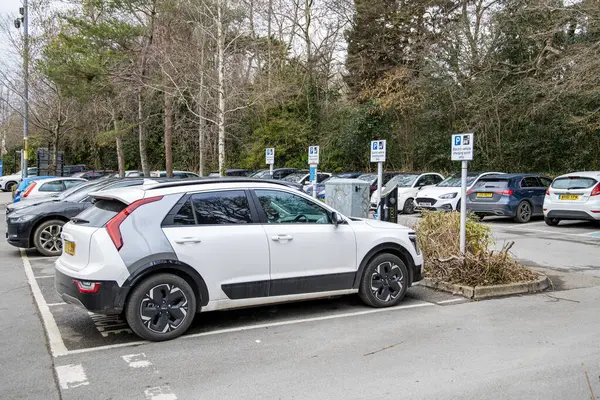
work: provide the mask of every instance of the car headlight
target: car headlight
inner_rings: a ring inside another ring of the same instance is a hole
[[[36,216],[33,214],[25,214],[27,215],[23,215],[16,218],[14,218],[11,220],[15,223],[21,223],[26,222],[34,218]]]
[[[440,199],[450,199],[457,198],[455,197],[459,194],[456,192],[452,192],[454,193],[449,193],[439,196]]]

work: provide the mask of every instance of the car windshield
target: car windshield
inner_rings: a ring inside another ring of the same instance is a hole
[[[268,170],[261,170],[263,171],[259,171],[252,175],[251,177],[258,178],[262,179],[270,177],[270,171]]]
[[[63,192],[60,196],[57,197],[57,200],[62,201],[74,202],[78,202],[85,198],[89,193],[99,189],[102,189],[113,181],[104,181],[100,182],[96,181],[77,186],[73,188],[69,189],[70,193],[67,193],[68,191]]]
[[[360,175],[357,179],[363,180],[364,181],[371,182],[377,179],[377,175],[375,174],[362,174],[364,175]]]
[[[411,187],[419,175],[417,174],[398,174],[400,175],[396,175],[389,180],[385,185],[391,187]]]
[[[571,176],[567,177],[557,178],[552,184],[552,188],[557,189],[586,189],[591,187],[598,182],[594,178]]]
[[[305,176],[306,176],[306,173],[294,173],[287,176],[281,179],[284,181],[289,182],[293,182],[297,183],[298,182]]]
[[[505,179],[499,179],[487,178],[479,181],[474,185],[473,189],[479,189],[483,188],[483,189],[487,188],[492,189],[503,189],[508,188],[509,184],[509,181]]]
[[[461,185],[461,175],[459,174],[454,174],[441,182],[436,186],[441,187],[460,187]],[[467,177],[467,186],[471,186],[476,179],[479,175],[477,174],[468,174]]]

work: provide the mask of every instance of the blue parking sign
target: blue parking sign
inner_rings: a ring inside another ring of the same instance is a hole
[[[455,146],[460,146],[461,144],[461,137],[460,135],[456,135],[455,138]]]

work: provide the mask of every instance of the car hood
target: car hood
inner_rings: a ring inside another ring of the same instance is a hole
[[[56,202],[60,201],[57,198],[53,197],[48,197],[50,198],[45,198],[26,200],[22,200],[16,203],[14,203],[7,205],[7,209],[11,210],[12,211],[16,211],[29,207],[35,206],[39,204],[51,202]]]
[[[424,189],[419,192],[418,197],[438,198],[439,196],[450,193],[460,193],[461,189],[460,187],[434,187],[430,188]]]
[[[39,215],[61,212],[65,210],[71,206],[77,207],[78,203],[61,201],[51,201],[34,205],[17,210],[10,215],[11,218],[15,218],[24,215],[32,214]]]

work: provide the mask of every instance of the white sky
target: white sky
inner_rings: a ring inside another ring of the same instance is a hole
[[[19,9],[22,5],[21,0],[0,0],[0,18],[4,19],[9,16],[13,19],[17,17]],[[2,35],[0,35],[0,57],[4,58],[6,55],[7,47],[6,38]]]

